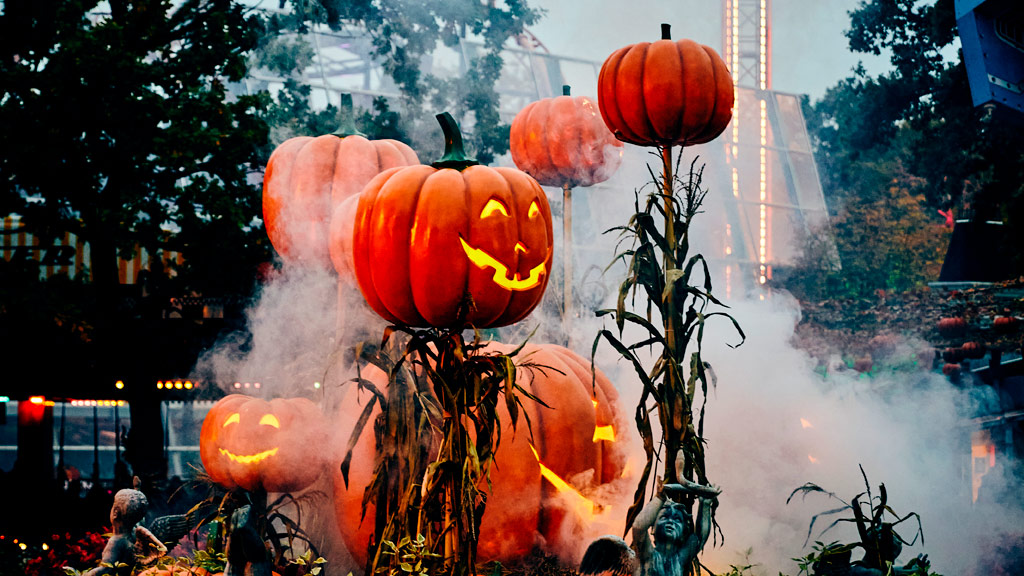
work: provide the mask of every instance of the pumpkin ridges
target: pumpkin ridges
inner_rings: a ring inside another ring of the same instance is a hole
[[[426,322],[432,325],[447,325],[454,321],[472,266],[465,258],[456,258],[440,263],[432,256],[436,253],[455,253],[462,250],[459,236],[468,236],[470,212],[461,199],[466,195],[466,184],[461,174],[455,170],[440,170],[431,174],[422,184],[415,208],[417,221],[410,235],[409,250],[409,269],[414,305]]]
[[[735,95],[731,77],[725,64],[714,50],[707,46],[701,46],[711,61],[711,71],[713,75],[715,90],[720,96],[714,99],[714,105],[712,113],[703,131],[694,138],[693,143],[698,144],[705,143],[714,139],[724,131],[731,121]]]
[[[544,177],[547,172],[543,167],[550,167],[552,163],[549,148],[548,135],[546,129],[550,121],[550,108],[542,103],[536,103],[532,107],[525,123],[527,134],[525,149],[527,162],[531,172],[536,172],[538,177]]]
[[[545,272],[538,287],[525,292],[512,292],[508,306],[492,325],[501,326],[517,322],[531,313],[537,301],[534,291],[542,295],[550,278],[554,243],[553,229],[550,217],[550,208],[546,195],[537,182],[521,171],[507,167],[491,168],[500,174],[508,183],[517,203],[515,209],[520,216],[519,237],[531,252],[522,260],[516,271],[526,275],[530,268],[543,261],[545,265]],[[549,215],[545,218],[544,237],[536,236],[537,230],[536,226],[529,226],[524,229],[522,225],[523,217],[531,201],[537,201],[541,215]],[[536,250],[542,250],[545,245],[549,251],[542,261],[538,257]],[[529,190],[532,195],[522,196],[523,190]]]
[[[599,85],[599,102],[603,116],[607,110],[606,120],[612,132],[618,139],[632,143],[639,143],[642,139],[632,132],[623,115],[622,108],[617,97],[620,70],[623,60],[633,46],[627,46],[613,53],[606,63],[608,72],[605,83]],[[602,67],[602,76],[605,71]]]
[[[307,140],[312,140],[312,137],[296,137],[286,141],[272,153],[266,168],[263,190],[263,217],[268,236],[276,249],[287,257],[291,255],[291,243],[285,239],[291,235],[294,220],[290,214],[299,208],[288,205],[287,191],[295,158]],[[279,219],[278,214],[284,217]]]
[[[535,101],[528,104],[520,111],[514,119],[510,127],[510,152],[515,164],[525,170],[524,165],[529,163],[528,159],[529,147],[527,141],[529,124],[527,120],[533,108],[539,104]]]
[[[669,40],[660,40],[652,43],[646,52],[640,90],[644,103],[644,115],[651,127],[651,131],[643,136],[660,140],[671,140],[683,112],[687,106],[685,84],[682,80],[683,60],[675,43]]]
[[[360,136],[348,136],[344,138],[329,135],[324,138],[334,138],[337,142],[334,149],[334,158],[331,164],[332,176],[329,181],[331,186],[329,198],[331,210],[349,197],[360,192],[365,184],[382,171],[383,167],[381,164],[377,147],[374,142]]]
[[[526,212],[517,209],[516,201],[518,196],[507,178],[492,168],[484,166],[473,166],[462,172],[466,187],[464,203],[468,206],[468,226],[469,236],[464,239],[474,248],[483,250],[508,267],[507,277],[514,275],[520,268],[520,256],[513,246],[523,238],[518,219]],[[483,269],[470,262],[466,286],[471,294],[476,295],[474,316],[477,324],[488,325],[501,316],[510,304],[513,292],[508,290],[492,290],[495,270],[489,267]],[[480,219],[482,211],[492,198],[500,200],[506,208],[508,215],[492,214],[486,218]],[[462,256],[465,252],[460,249],[458,253]]]
[[[635,135],[637,139],[650,140],[654,131],[648,116],[642,89],[646,56],[650,43],[642,42],[635,45],[624,55],[620,64],[616,80],[616,99],[626,127]]]
[[[707,124],[713,117],[714,109],[716,104],[715,93],[700,85],[700,79],[706,77],[712,67],[712,62],[708,56],[697,43],[691,40],[684,39],[679,41],[677,45],[683,64],[681,80],[685,87],[684,91],[688,98],[686,109],[680,115],[680,127],[676,134],[682,133],[689,134],[700,133],[704,131]]]
[[[580,162],[579,153],[581,145],[580,138],[575,128],[578,124],[576,102],[571,96],[559,96],[549,102],[549,118],[554,130],[545,130],[547,141],[547,150],[552,166],[563,181],[571,183]]]
[[[393,322],[399,321],[394,315],[389,312],[373,288],[372,271],[370,260],[370,238],[368,234],[374,210],[374,204],[380,189],[394,174],[403,168],[398,167],[381,173],[368,183],[360,195],[353,226],[352,239],[354,270],[357,283],[364,298],[372,309],[387,320]]]
[[[424,321],[415,306],[409,280],[410,270],[409,235],[414,222],[419,191],[423,182],[436,171],[428,166],[399,169],[378,190],[373,206],[373,212],[366,232],[372,239],[369,249],[370,262],[370,277],[374,291],[383,305],[393,316],[410,325],[421,325]]]

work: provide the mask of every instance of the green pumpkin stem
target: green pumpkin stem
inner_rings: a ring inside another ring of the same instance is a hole
[[[444,154],[439,160],[430,164],[435,168],[452,168],[460,171],[478,164],[477,160],[466,155],[460,130],[454,118],[447,112],[435,115],[444,133],[445,141],[445,149]]]
[[[565,96],[570,96],[571,94],[571,90],[570,85],[563,85],[562,88],[562,95]]]
[[[666,23],[661,23],[662,39],[664,40],[671,40],[670,24]]]
[[[340,114],[341,121],[339,128],[331,134],[342,138],[355,135],[365,137],[368,135],[358,130],[355,125],[355,119],[353,103],[351,94],[341,93]]]

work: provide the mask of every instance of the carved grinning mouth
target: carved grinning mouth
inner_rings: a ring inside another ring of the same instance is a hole
[[[489,254],[482,250],[471,246],[460,236],[460,241],[469,260],[481,268],[491,267],[495,271],[492,280],[497,285],[510,290],[519,291],[529,290],[539,285],[541,280],[541,276],[546,273],[546,266],[543,261],[538,265],[531,269],[528,277],[522,280],[517,272],[510,280],[508,276],[508,267]],[[518,250],[521,245],[517,244]]]
[[[277,447],[249,455],[237,455],[223,448],[219,449],[220,453],[228,457],[232,461],[244,464],[250,464],[257,463],[270,457],[276,454],[280,450]]]

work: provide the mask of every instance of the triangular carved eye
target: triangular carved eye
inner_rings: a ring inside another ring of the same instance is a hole
[[[230,424],[237,423],[240,421],[240,417],[239,413],[233,413],[224,421],[223,427],[227,427]]]
[[[262,425],[268,425],[277,428],[281,428],[278,419],[272,414],[266,414],[260,419],[259,424]]]
[[[528,216],[530,219],[537,217],[540,213],[539,207],[536,201],[533,201],[529,207]]]
[[[493,198],[487,202],[480,215],[481,219],[488,217],[495,212],[499,212],[503,215],[507,217],[509,216],[507,209],[503,203],[497,199]]]

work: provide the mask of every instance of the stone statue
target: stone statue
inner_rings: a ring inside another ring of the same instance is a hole
[[[231,516],[225,551],[227,559],[223,576],[272,576],[271,563],[268,557],[268,551],[256,525],[256,519],[250,505],[245,505],[235,510]]]
[[[712,512],[717,503],[717,497],[721,492],[718,488],[697,484],[680,478],[680,484],[665,484],[659,492],[638,514],[632,526],[633,546],[636,551],[642,576],[684,576],[704,546],[712,531]],[[695,523],[686,505],[680,503],[685,495],[695,496],[700,503]],[[653,541],[650,533],[653,525]]]
[[[686,480],[680,470],[676,472],[681,482],[662,485],[655,497],[640,511],[632,525],[633,544],[631,549],[621,538],[606,536],[594,541],[587,550],[581,563],[579,573],[584,576],[685,576],[713,530],[712,514],[721,490],[713,486],[706,486]],[[696,523],[685,505],[681,503],[686,496],[695,496],[699,503]],[[677,457],[677,465],[681,466],[684,461],[682,454]]]
[[[135,476],[133,489],[123,489],[116,492],[110,514],[110,519],[113,533],[103,550],[101,562],[105,564],[86,572],[84,576],[102,576],[111,574],[124,575],[131,574],[136,564],[136,550],[139,545],[147,544],[158,548],[163,548],[162,553],[167,551],[165,546],[148,530],[139,524],[143,519],[148,508],[148,501],[144,493],[139,490],[142,482]]]
[[[167,553],[168,549],[165,543],[175,544],[188,533],[192,526],[191,519],[186,515],[165,516],[154,519],[149,530],[141,524],[149,505],[147,497],[140,491],[141,483],[139,478],[135,477],[133,483],[134,488],[119,490],[115,495],[110,515],[113,534],[104,548],[101,560],[101,565],[85,573],[84,576],[126,575],[131,574],[137,563],[147,564]]]

